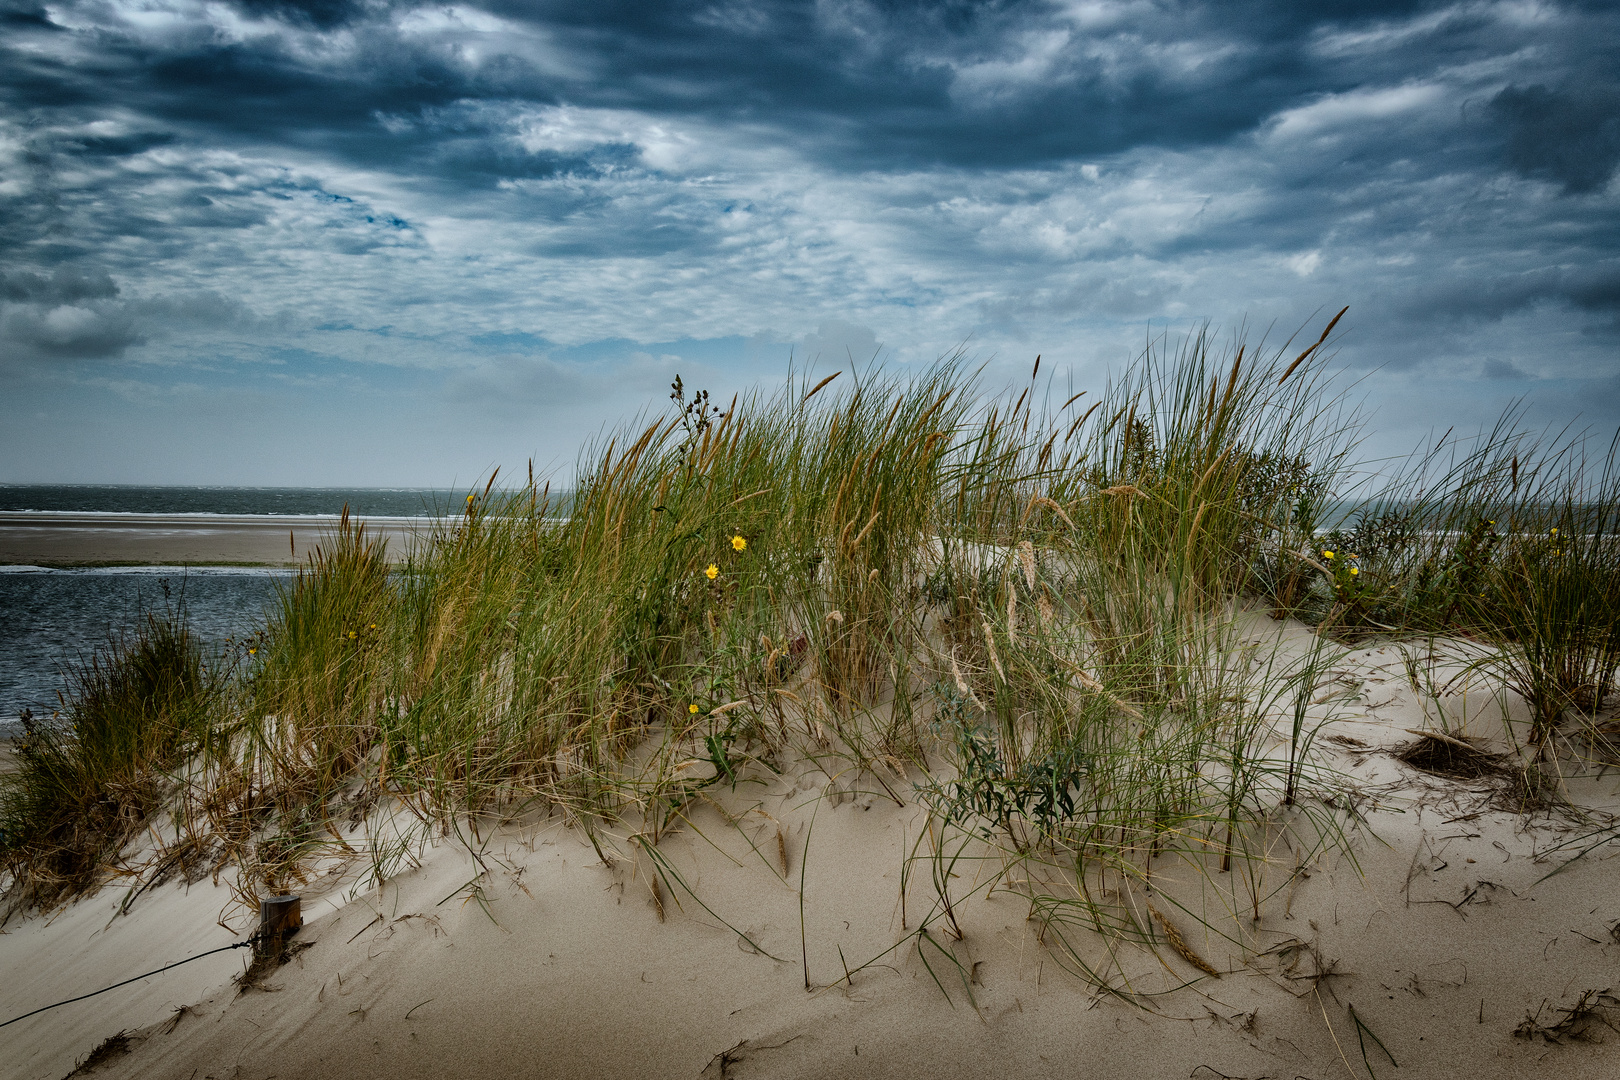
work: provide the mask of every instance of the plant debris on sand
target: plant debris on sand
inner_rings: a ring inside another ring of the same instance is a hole
[[[1601,1042],[1605,1032],[1620,1031],[1612,1021],[1620,1015],[1620,1000],[1606,990],[1589,989],[1582,992],[1573,1006],[1550,1006],[1546,1003],[1532,1015],[1528,1015],[1515,1030],[1515,1036],[1528,1040],[1541,1039],[1549,1043],[1582,1042]],[[1545,1024],[1540,1021],[1542,1009],[1546,1009],[1555,1017],[1551,1023]]]
[[[1514,772],[1509,756],[1481,748],[1478,743],[1441,734],[1424,732],[1414,739],[1395,748],[1391,753],[1394,758],[1430,774],[1462,780],[1507,780]]]
[[[109,1062],[128,1053],[132,1043],[132,1033],[128,1031],[121,1031],[106,1038],[77,1063],[69,1078],[88,1075]]]

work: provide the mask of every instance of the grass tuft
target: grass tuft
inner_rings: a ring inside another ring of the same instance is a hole
[[[134,833],[170,796],[167,772],[202,745],[220,692],[218,676],[205,665],[200,645],[187,626],[183,604],[161,616],[151,615],[133,633],[117,638],[68,670],[63,712],[50,718],[24,717],[24,734],[15,747],[17,770],[0,784],[0,856],[10,877],[9,897],[25,904],[50,905],[98,885]]]

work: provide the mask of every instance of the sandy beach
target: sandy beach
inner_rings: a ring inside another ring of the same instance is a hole
[[[1074,956],[1030,919],[1029,898],[1008,886],[961,904],[962,938],[919,948],[906,932],[935,887],[901,869],[928,816],[913,792],[923,774],[888,780],[898,798],[804,761],[775,779],[706,800],[658,849],[685,890],[652,891],[648,863],[629,836],[600,836],[612,865],[558,815],[474,822],[419,847],[411,868],[377,886],[362,858],[331,857],[300,891],[307,920],[290,961],[253,989],[236,985],[244,954],[228,952],[16,1025],[4,1034],[5,1077],[61,1077],[110,1036],[120,1036],[95,1075],[279,1077],[917,1077],[1040,1076],[1063,1077],[1609,1077],[1615,1074],[1613,966],[1620,944],[1615,865],[1604,850],[1572,862],[1584,825],[1566,816],[1524,816],[1492,808],[1490,785],[1425,773],[1390,757],[1424,721],[1424,702],[1402,676],[1398,650],[1386,645],[1348,654],[1333,672],[1360,705],[1327,732],[1332,763],[1360,794],[1363,819],[1348,850],[1314,857],[1273,851],[1274,873],[1288,891],[1251,925],[1235,875],[1201,884],[1169,865],[1145,903],[1202,903],[1210,927],[1180,919],[1186,945],[1218,978],[1166,951],[1125,962],[1166,993],[1132,1002],[1102,993],[1074,975]],[[236,940],[253,925],[224,876],[137,890],[115,884],[52,915],[11,922],[0,940],[4,1018]],[[411,819],[400,809],[343,833],[357,851]],[[1446,701],[1477,735],[1491,734],[1486,700],[1463,692]],[[1614,778],[1583,781],[1571,793],[1594,810],[1615,806]],[[964,892],[994,869],[983,863],[960,867]],[[1587,993],[1596,1011],[1573,1024],[1559,1022]]]
[[[116,565],[288,565],[301,561],[339,522],[336,516],[265,516],[59,513],[53,512],[0,512],[0,564],[55,566]],[[388,540],[390,558],[402,558],[414,537],[427,526],[424,518],[377,518],[368,520],[368,529]]]

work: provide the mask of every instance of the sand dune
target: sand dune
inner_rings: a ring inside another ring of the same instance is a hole
[[[1202,896],[1215,931],[1180,919],[1187,949],[1221,974],[1211,979],[1170,949],[1124,957],[1124,967],[1179,990],[1130,1004],[1075,978],[1059,944],[1038,934],[1026,896],[1008,887],[960,903],[961,942],[937,932],[933,950],[910,934],[935,891],[925,872],[911,874],[902,911],[901,865],[927,823],[925,809],[898,784],[902,804],[803,762],[781,776],[719,796],[656,849],[691,891],[652,894],[646,856],[620,835],[616,866],[604,866],[580,830],[544,816],[434,841],[415,867],[375,886],[362,859],[334,862],[302,892],[308,919],[293,959],[253,990],[234,985],[244,953],[227,953],[6,1028],[0,1075],[60,1078],[109,1035],[132,1033],[126,1048],[95,1069],[98,1076],[252,1077],[932,1077],[1614,1077],[1620,1002],[1604,993],[1587,999],[1596,1011],[1570,1022],[1566,1013],[1589,991],[1608,991],[1620,949],[1620,878],[1606,846],[1570,863],[1586,825],[1492,809],[1487,785],[1426,774],[1389,756],[1426,718],[1392,647],[1353,652],[1334,671],[1356,704],[1350,719],[1325,729],[1322,748],[1353,782],[1364,818],[1350,850],[1312,859],[1253,925],[1245,904],[1207,890]],[[226,886],[207,881],[150,888],[119,915],[127,889],[115,885],[60,912],[11,922],[0,940],[0,1013],[7,1017],[230,941],[252,922]],[[1598,808],[1615,804],[1613,778],[1572,786],[1576,801]],[[1194,880],[1166,864],[1158,893],[1187,903]],[[1492,710],[1476,695],[1468,723],[1487,735]],[[1271,856],[1285,885],[1297,857],[1281,846]],[[963,864],[963,893],[994,864]]]

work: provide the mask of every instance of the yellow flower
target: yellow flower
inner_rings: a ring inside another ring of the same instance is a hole
[[[257,649],[255,648],[249,648],[249,655],[256,655]]]
[[[1355,576],[1359,574],[1359,568],[1352,567],[1349,571],[1350,575]]]
[[[1330,560],[1335,558],[1335,553],[1330,550],[1324,550],[1322,553],[1323,557]]]
[[[353,630],[348,632],[348,636],[351,640],[357,638],[357,632]]]
[[[734,535],[731,540],[731,544],[735,551],[741,552],[746,549],[747,545],[746,539],[740,535]]]
[[[700,712],[700,707],[695,703],[689,704],[688,710],[689,714],[695,715]]]
[[[720,572],[718,566],[711,563],[704,572],[707,578],[712,581],[718,577]]]

